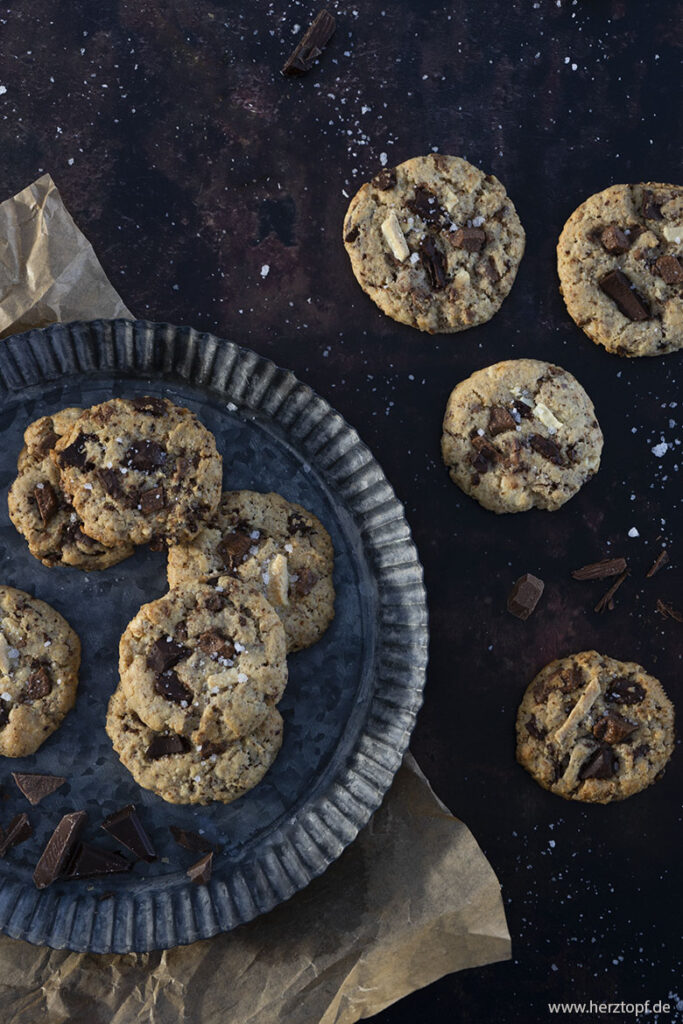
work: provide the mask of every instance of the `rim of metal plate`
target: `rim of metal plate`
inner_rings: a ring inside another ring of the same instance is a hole
[[[352,427],[323,399],[290,372],[232,342],[189,328],[143,321],[101,320],[53,325],[4,340],[0,362],[0,404],[26,388],[71,376],[115,375],[163,379],[205,388],[245,412],[254,412],[278,425],[287,440],[308,459],[353,516],[378,590],[378,619],[375,681],[365,723],[348,758],[335,770],[324,793],[316,793],[262,841],[251,863],[238,865],[226,879],[216,873],[208,886],[187,885],[168,892],[118,890],[104,902],[87,893],[59,894],[7,878],[0,888],[0,929],[10,936],[53,947],[96,952],[141,952],[194,942],[231,929],[275,907],[320,875],[344,850],[379,807],[405,754],[423,697],[428,643],[427,610],[422,567],[401,505],[376,460]]]

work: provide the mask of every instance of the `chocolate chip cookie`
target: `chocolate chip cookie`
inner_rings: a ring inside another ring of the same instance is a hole
[[[53,457],[60,471],[62,487],[82,520],[85,532],[108,547],[124,543],[143,544],[160,538],[175,542],[194,535],[216,509],[221,491],[222,466],[214,438],[193,413],[164,399],[152,397],[113,399],[85,411],[53,448]]]
[[[620,662],[591,650],[551,662],[536,677],[526,691],[517,715],[517,759],[541,786],[566,799],[603,803],[623,799],[645,788],[660,777],[674,748],[674,710],[660,683],[637,664]]]
[[[525,234],[512,203],[500,181],[457,157],[429,154],[380,171],[372,181],[363,185],[350,203],[343,225],[344,242],[356,280],[382,311],[394,319],[429,333],[454,333],[487,321],[497,312],[512,286],[524,251]]]
[[[102,570],[118,563],[131,555],[134,549],[132,545],[123,543],[113,547],[107,547],[87,535],[82,528],[82,521],[62,490],[59,471],[52,457],[52,452],[59,439],[69,431],[82,413],[81,408],[67,408],[52,415],[43,417],[29,425],[24,435],[25,444],[18,458],[18,474],[10,489],[8,497],[9,515],[14,525],[26,539],[31,553],[48,567],[63,565],[89,570]]]
[[[269,709],[281,699],[287,680],[286,644],[282,624],[268,601],[259,593],[233,578],[221,577],[210,585],[194,582],[175,588],[163,597],[143,606],[124,632],[120,644],[120,684],[130,706],[149,727],[157,731],[167,730],[191,738],[195,744],[245,736],[266,719]]]
[[[192,540],[168,549],[168,578],[170,587],[201,578],[205,579],[222,573],[231,575],[260,590],[273,606],[283,623],[289,652],[309,646],[316,642],[328,627],[334,616],[333,547],[328,533],[316,517],[298,504],[291,503],[278,494],[249,491],[224,492],[217,512]]]
[[[259,783],[273,763],[281,747],[283,722],[278,710],[271,707],[262,723],[252,734],[230,742],[195,744],[186,737],[170,731],[155,731],[149,728],[130,707],[120,686],[111,697],[106,720],[106,730],[121,761],[139,785],[156,793],[167,802],[179,804],[207,804],[213,801],[228,803],[242,796]]]
[[[590,399],[575,378],[563,368],[538,360],[520,359],[501,362],[485,368],[458,384],[449,397],[443,423],[442,454],[454,482],[486,508],[498,513],[525,511],[534,507],[553,511],[569,500],[599,468],[603,437]]]
[[[80,640],[62,616],[46,603],[12,587],[0,585],[0,756],[21,757],[34,753],[59,726],[67,713],[75,703],[80,663]]]
[[[589,198],[569,217],[560,237],[557,250],[561,290],[570,315],[592,340],[620,356],[655,356],[675,351],[683,346],[683,186],[655,183],[613,185]]]

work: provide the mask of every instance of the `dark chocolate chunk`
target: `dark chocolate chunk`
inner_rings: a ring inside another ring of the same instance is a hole
[[[142,396],[131,399],[131,403],[136,410],[157,417],[166,414],[166,403],[164,399],[148,396]]]
[[[99,876],[125,872],[131,870],[133,863],[117,853],[102,849],[90,844],[79,843],[63,870],[63,877],[75,879]]]
[[[512,412],[517,414],[522,419],[531,419],[533,416],[533,408],[521,399],[512,405]]]
[[[625,570],[617,579],[615,582],[601,598],[595,606],[595,612],[602,613],[607,610],[613,610],[614,606],[614,602],[613,598],[617,591],[626,579],[629,571]]]
[[[24,699],[29,700],[36,700],[48,695],[52,689],[52,684],[49,673],[44,665],[34,665],[34,670],[27,681],[24,693]]]
[[[205,759],[213,756],[217,756],[225,752],[227,748],[227,743],[207,741],[200,745],[200,755],[202,759]]]
[[[662,549],[652,565],[646,574],[646,578],[651,578],[663,567],[670,561],[668,553],[666,549]]]
[[[334,33],[336,25],[335,18],[327,11],[323,9],[317,15],[281,69],[281,73],[285,76],[299,76],[309,71],[320,56]]]
[[[547,734],[547,730],[540,726],[539,725],[534,715],[531,715],[525,724],[525,726],[529,734],[540,740],[544,739]]]
[[[156,641],[152,646],[147,656],[146,664],[153,671],[160,674],[171,668],[183,659],[188,657],[192,653],[189,648],[171,638],[165,636]]]
[[[11,708],[9,703],[1,699],[0,700],[0,728],[3,728],[8,722]]]
[[[615,225],[610,225],[602,230],[600,234],[600,240],[604,248],[609,252],[613,254],[621,254],[625,252],[630,248],[631,242],[629,238],[620,228]]]
[[[46,797],[50,795],[63,785],[67,780],[63,777],[58,777],[45,774],[34,774],[13,772],[12,776],[18,788],[33,806],[37,805]]]
[[[353,244],[357,239],[359,235],[360,231],[359,225],[355,225],[345,234],[345,242],[349,244]]]
[[[10,822],[5,833],[0,840],[0,858],[4,857],[9,849],[27,840],[33,833],[33,829],[26,813],[21,813],[13,818]]]
[[[193,692],[181,681],[174,669],[169,669],[156,677],[154,684],[154,691],[170,702],[181,704],[185,703],[189,706],[192,703],[194,696]]]
[[[495,265],[493,260],[490,256],[484,265],[484,272],[486,277],[491,284],[497,283],[500,279],[500,274]]]
[[[123,494],[121,479],[119,473],[112,469],[105,468],[97,471],[96,475],[104,491],[111,496],[117,498]]]
[[[220,611],[224,606],[224,601],[220,592],[214,592],[207,597],[204,603],[207,610],[214,612]]]
[[[621,312],[632,321],[643,321],[648,319],[650,315],[649,310],[640,296],[632,286],[628,277],[621,270],[612,270],[603,276],[598,283],[601,291],[614,301]]]
[[[561,670],[550,676],[536,682],[533,689],[534,697],[538,703],[543,703],[552,691],[558,689],[564,693],[571,693],[583,686],[583,670],[578,666],[573,664],[570,668]]]
[[[647,755],[650,750],[650,744],[644,743],[639,745],[633,749],[633,757],[636,758]]]
[[[133,443],[125,454],[124,459],[131,468],[144,472],[148,472],[156,468],[163,466],[167,458],[167,452],[157,441],[144,439]]]
[[[683,266],[678,258],[672,255],[661,255],[655,262],[654,267],[666,284],[673,284],[683,282]]]
[[[312,570],[308,568],[303,568],[298,572],[298,577],[293,583],[291,588],[294,595],[298,598],[302,598],[308,595],[313,589],[319,580],[319,576]]]
[[[397,177],[395,168],[384,168],[372,179],[371,183],[374,187],[382,191],[387,191],[395,187],[397,181]]]
[[[578,775],[581,780],[591,779],[604,779],[613,777],[616,769],[616,759],[611,749],[607,746],[601,746],[587,758],[579,770]]]
[[[455,247],[463,249],[468,252],[480,252],[486,241],[486,235],[483,229],[479,228],[459,228],[451,237],[451,242]]]
[[[50,429],[43,435],[37,448],[38,453],[43,456],[53,449],[59,439],[59,435],[54,430]]]
[[[206,631],[200,635],[198,642],[199,647],[202,652],[215,659],[222,658],[228,660],[234,659],[235,653],[235,648],[233,642],[227,639],[217,630],[213,629]]]
[[[136,858],[150,862],[156,860],[156,854],[150,839],[141,822],[134,805],[129,805],[109,816],[102,822],[100,827],[108,833],[122,845],[132,852]]]
[[[525,574],[516,581],[507,599],[507,608],[510,613],[523,620],[528,619],[535,609],[544,591],[544,582],[531,574]]]
[[[597,562],[586,565],[579,569],[572,571],[571,575],[574,579],[582,581],[608,578],[623,573],[627,567],[626,560],[622,557],[610,559],[603,559]]]
[[[662,201],[657,199],[652,191],[644,189],[642,193],[641,212],[642,216],[646,219],[662,220],[661,207]]]
[[[605,715],[598,720],[593,727],[593,735],[599,740],[605,743],[610,744],[620,743],[638,728],[638,724],[630,721],[617,713],[613,711],[608,711]]]
[[[658,598],[656,606],[657,611],[665,617],[670,618],[680,623],[683,623],[683,613],[682,613],[671,605],[666,603]]]
[[[37,888],[42,889],[49,885],[60,875],[73,854],[86,823],[87,815],[85,811],[77,811],[63,816],[47,843],[33,873],[33,879]]]
[[[226,567],[232,568],[240,564],[248,554],[250,549],[255,543],[248,533],[242,530],[236,530],[236,531],[225,535],[217,547],[217,551]]]
[[[425,186],[419,185],[415,187],[413,198],[407,201],[405,205],[412,213],[418,216],[428,224],[439,226],[448,221],[448,217],[445,211],[439,203],[435,195],[428,189]]]
[[[160,758],[166,756],[188,752],[191,748],[191,744],[185,737],[178,734],[158,734],[153,738],[146,751],[145,755],[148,760],[155,760]]]
[[[529,444],[532,449],[544,458],[556,465],[560,466],[564,465],[564,460],[561,449],[552,439],[536,434],[529,435]]]
[[[447,285],[446,266],[443,256],[439,250],[432,237],[427,235],[420,243],[419,250],[423,265],[431,288],[435,291],[441,290]]]
[[[632,705],[640,703],[646,698],[646,692],[642,685],[637,682],[624,677],[613,679],[607,687],[605,693],[605,700],[610,703],[614,703],[622,705]]]
[[[212,869],[213,852],[209,852],[198,861],[189,867],[186,873],[193,883],[198,884],[206,884],[210,881]]]
[[[151,515],[166,507],[166,500],[163,485],[158,486],[147,490],[141,493],[139,499],[140,509],[144,515]]]
[[[75,441],[59,454],[59,460],[61,465],[77,468],[83,470],[93,468],[93,464],[88,459],[86,451],[86,442],[92,440],[96,440],[95,436],[91,434],[79,434]]]
[[[213,844],[200,835],[192,831],[183,829],[176,826],[170,826],[170,830],[176,843],[180,846],[193,852],[215,852],[216,849]]]
[[[494,436],[515,429],[516,423],[514,418],[509,410],[501,406],[494,406],[490,408],[488,428],[488,432]]]
[[[36,486],[34,490],[34,496],[38,509],[39,513],[44,525],[47,525],[57,511],[59,504],[56,494],[51,484],[47,481]]]

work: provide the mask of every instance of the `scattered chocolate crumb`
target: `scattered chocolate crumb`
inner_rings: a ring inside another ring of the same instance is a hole
[[[598,602],[594,609],[595,612],[602,613],[607,610],[611,611],[615,608],[613,598],[619,588],[628,576],[628,570],[625,570]]]
[[[535,609],[544,591],[544,582],[531,574],[525,574],[516,581],[507,599],[507,608],[509,612],[518,618],[524,620],[528,619]]]
[[[658,597],[656,607],[657,611],[664,616],[672,619],[680,623],[683,623],[683,614],[671,605],[664,602]]]
[[[662,568],[669,563],[670,559],[666,549],[662,549],[646,574],[646,578],[651,578]]]
[[[588,564],[579,569],[572,571],[571,574],[574,579],[582,581],[589,580],[602,579],[618,575],[626,571],[627,567],[627,561],[622,557],[610,559],[603,559],[597,562]]]
[[[336,26],[335,18],[327,11],[323,9],[317,15],[281,69],[281,74],[288,77],[299,76],[311,70],[334,33]]]

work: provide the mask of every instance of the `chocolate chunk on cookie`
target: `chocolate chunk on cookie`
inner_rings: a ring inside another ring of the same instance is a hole
[[[645,788],[660,777],[674,748],[674,710],[660,683],[636,663],[622,663],[593,651],[585,651],[553,662],[545,667],[527,688],[517,715],[517,759],[541,786],[566,799],[603,803],[623,799]],[[579,679],[579,685],[568,690],[566,680],[571,676]],[[615,703],[628,705],[624,710],[615,708]]]

